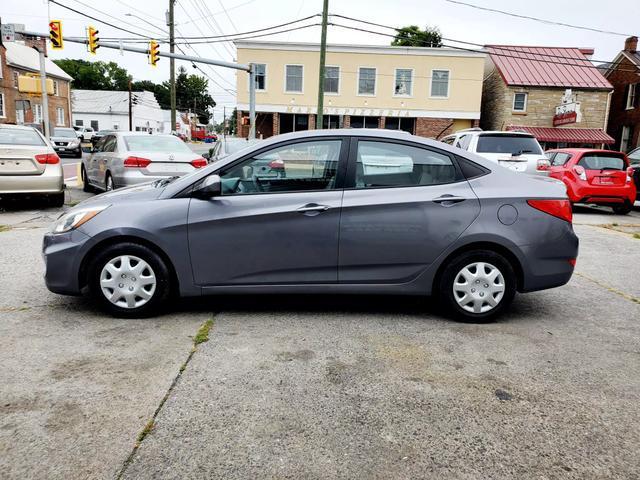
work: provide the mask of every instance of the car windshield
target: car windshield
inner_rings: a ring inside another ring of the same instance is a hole
[[[55,137],[76,138],[77,138],[77,136],[76,132],[72,129],[63,129],[55,128],[53,131],[53,136]]]
[[[186,153],[191,152],[191,149],[181,140],[173,136],[135,135],[124,136],[124,139],[127,150],[132,151],[159,152],[167,152]]]
[[[0,129],[0,144],[5,145],[27,145],[40,146],[45,145],[45,143],[41,136],[33,129],[5,128]]]
[[[580,160],[579,164],[588,170],[623,170],[625,167],[624,157],[620,154],[611,154],[600,153],[596,154],[585,154]]]
[[[496,153],[521,154],[525,153],[534,154],[542,154],[541,148],[535,137],[531,136],[517,135],[493,134],[479,135],[477,149],[477,153]]]
[[[108,134],[112,132],[111,130],[101,130],[97,132],[97,135],[103,136]]]

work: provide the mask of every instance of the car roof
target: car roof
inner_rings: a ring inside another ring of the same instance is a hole
[[[544,152],[547,153],[551,152],[555,153],[559,152],[570,153],[610,153],[623,154],[623,152],[612,150],[597,149],[585,148],[558,148],[556,149],[550,149]]]
[[[534,137],[531,133],[520,131],[480,131],[476,132],[478,136],[488,135],[487,134],[494,136],[514,136]]]
[[[8,124],[0,124],[0,128],[5,129],[9,129],[28,130],[34,130],[36,129],[32,126],[18,125]]]

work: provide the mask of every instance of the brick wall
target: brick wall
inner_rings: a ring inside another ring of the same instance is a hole
[[[236,117],[237,123],[237,136],[240,137],[244,138],[248,137],[249,133],[250,127],[249,125],[242,125],[242,117],[244,116],[248,117],[249,116],[249,112],[240,111],[238,110],[236,115],[238,116]]]
[[[614,91],[611,100],[609,123],[607,129],[607,133],[615,139],[615,148],[619,150],[620,146],[623,125],[633,127],[633,135],[629,146],[629,150],[640,145],[640,105],[630,110],[626,110],[626,86],[630,84],[640,82],[640,69],[633,64],[624,56],[623,59],[607,78],[614,87]],[[636,87],[636,95],[640,97],[640,85]]]
[[[507,125],[516,125],[546,127],[553,127],[553,117],[555,113],[555,107],[560,104],[565,88],[518,87],[506,85],[495,69],[492,75],[483,83],[483,89],[480,126],[486,130],[504,130]],[[580,128],[605,128],[606,110],[609,92],[601,90],[584,90],[572,88],[573,93],[581,104],[582,119],[579,123],[563,125],[567,128],[575,127]],[[513,97],[516,92],[527,92],[527,107],[526,112],[513,112]]]
[[[453,119],[443,118],[416,118],[415,134],[419,136],[431,138],[440,138],[448,134],[453,132],[453,126],[454,124]]]

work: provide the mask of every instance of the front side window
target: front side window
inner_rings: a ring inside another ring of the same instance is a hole
[[[513,111],[518,112],[525,112],[527,105],[527,93],[519,92],[514,93],[513,104]]]
[[[302,93],[303,89],[303,65],[286,65],[286,91],[292,93]]]
[[[356,173],[356,189],[387,187],[404,187],[424,186],[451,183],[458,180],[458,173],[449,156],[444,154],[422,148],[399,144],[369,141],[358,141],[358,147]]]
[[[255,86],[256,90],[260,90],[262,91],[266,90],[266,64],[255,64]]]
[[[448,97],[449,93],[449,70],[432,70],[431,87],[431,97]]]
[[[558,152],[554,157],[552,162],[551,163],[552,166],[564,166],[568,161],[571,157],[571,155],[567,153],[562,152]]]
[[[339,67],[335,66],[325,66],[324,89],[324,93],[330,93],[339,94]]]
[[[105,139],[101,149],[102,152],[112,152],[116,151],[116,137],[114,136],[106,136]]]
[[[395,74],[395,78],[394,95],[403,96],[412,96],[412,75],[413,71],[410,69],[396,69]]]
[[[359,70],[358,89],[358,95],[375,95],[376,69],[372,68],[361,67]]]
[[[638,91],[637,84],[630,84],[627,86],[626,109],[633,109],[636,105],[636,97],[639,92]]]
[[[222,181],[222,195],[229,195],[297,192],[323,190],[329,190],[335,187],[336,175],[342,141],[338,140],[323,140],[297,143],[280,147],[258,154],[239,163],[220,173]]]

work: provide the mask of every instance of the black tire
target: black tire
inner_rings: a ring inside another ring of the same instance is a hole
[[[103,310],[116,317],[123,318],[144,318],[156,314],[169,298],[171,291],[171,277],[169,269],[160,256],[146,246],[130,242],[124,242],[107,247],[92,260],[88,269],[88,280],[89,292]],[[129,255],[137,257],[145,261],[152,269],[156,279],[155,289],[150,299],[140,307],[124,308],[113,303],[103,294],[100,282],[100,274],[107,263],[122,255]]]
[[[48,201],[48,205],[51,207],[59,208],[63,206],[64,204],[65,196],[64,191],[59,193],[49,195],[47,199]]]
[[[77,152],[75,153],[75,157],[78,158],[82,158],[82,147],[79,147]]]
[[[475,250],[462,253],[449,261],[442,272],[437,288],[437,293],[441,304],[454,319],[467,322],[484,323],[493,321],[507,309],[515,296],[517,280],[513,266],[501,255],[491,250]],[[463,268],[476,262],[484,262],[490,264],[500,271],[504,280],[504,291],[502,297],[491,310],[480,313],[475,313],[465,310],[457,301],[453,290],[455,280]]]
[[[111,182],[111,190],[115,190],[116,188],[114,181],[113,183],[113,178],[110,172],[106,172],[105,177],[105,184],[104,188],[105,192],[110,191],[108,187],[110,182]]]
[[[83,183],[83,191],[88,193],[93,192],[93,189],[89,183],[86,171],[84,164],[81,167],[81,179]]]
[[[629,202],[625,201],[625,203],[621,205],[616,205],[612,207],[613,212],[618,215],[626,215],[630,213],[633,207],[633,205]]]

